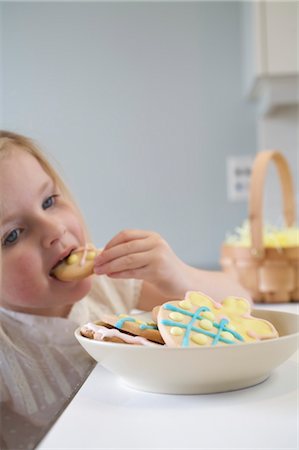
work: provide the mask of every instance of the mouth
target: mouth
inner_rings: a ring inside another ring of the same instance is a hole
[[[72,252],[76,250],[76,247],[72,247],[74,248],[69,249],[62,253],[57,261],[51,269],[49,273],[49,276],[55,279],[57,279],[57,278],[54,273],[55,268],[64,262],[72,253]]]

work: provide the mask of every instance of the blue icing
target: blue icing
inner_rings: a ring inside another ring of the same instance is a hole
[[[137,322],[135,318],[127,316],[121,318],[115,323],[115,327],[121,329],[123,326],[125,322]],[[139,328],[143,330],[150,329],[157,330],[157,326],[155,325],[143,324],[139,324]]]
[[[189,339],[190,333],[192,329],[193,325],[196,320],[198,320],[200,313],[204,311],[206,311],[209,309],[206,307],[199,307],[195,312],[191,320],[188,324],[187,327],[186,332],[183,339],[182,346],[185,347],[189,346]]]
[[[217,336],[216,334],[212,343],[212,345],[216,345],[220,339],[223,340],[223,339],[220,335],[220,334],[223,330],[225,326],[226,325],[227,325],[229,321],[227,321],[229,320],[224,318],[220,320]]]
[[[143,330],[148,329],[152,329],[156,330],[159,328],[156,325],[142,324],[141,323],[139,328]]]
[[[122,317],[124,318],[120,318],[115,324],[115,327],[120,329],[122,328],[124,323],[127,322],[133,322],[137,321],[133,318],[129,317]]]
[[[230,333],[237,339],[241,341],[245,341],[244,340],[243,336],[239,334],[239,333],[234,330],[230,330],[232,329],[226,327],[225,325],[222,330]],[[216,324],[212,324],[217,328],[219,328],[219,325],[215,323]]]

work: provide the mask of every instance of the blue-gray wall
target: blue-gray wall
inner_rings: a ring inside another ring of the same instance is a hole
[[[228,155],[256,153],[256,122],[255,106],[244,97],[241,2],[124,2],[58,3],[14,2],[0,4],[2,15],[2,70],[3,106],[2,127],[24,133],[37,139],[44,149],[54,156],[85,214],[96,244],[101,246],[123,227],[131,227],[157,230],[166,238],[180,257],[189,263],[208,268],[217,267],[221,243],[227,231],[240,224],[247,215],[247,203],[229,203],[226,190],[226,159]]]

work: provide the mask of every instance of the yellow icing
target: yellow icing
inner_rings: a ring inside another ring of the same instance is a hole
[[[200,334],[192,334],[191,336],[191,340],[195,343],[199,345],[206,345],[208,342],[208,337],[204,335]]]
[[[206,330],[211,330],[213,328],[213,324],[210,320],[206,319],[203,319],[199,321],[199,323],[200,327]]]
[[[245,314],[250,312],[250,305],[245,299],[241,299],[236,297],[231,296],[226,298],[225,298],[222,303],[226,311],[234,314],[241,315]]]
[[[250,331],[259,335],[268,335],[271,333],[272,329],[272,328],[268,322],[267,321],[263,321],[260,319],[251,319],[251,326],[248,331],[250,336]]]
[[[144,321],[135,319],[136,321],[136,323],[141,324],[147,325],[146,324],[146,322]]]
[[[224,332],[221,333],[221,336],[226,339],[230,340],[234,340],[234,338],[233,334],[232,334],[229,332],[224,331]]]
[[[183,300],[179,302],[179,306],[183,309],[184,309],[188,310],[192,308],[192,305],[190,301],[188,300]]]
[[[210,299],[202,294],[195,292],[191,292],[189,296],[189,300],[191,301],[192,305],[199,306],[209,306],[210,302],[211,303]]]
[[[181,321],[185,318],[184,317],[181,313],[177,312],[171,312],[169,315],[169,316],[172,320],[180,322]]]
[[[212,312],[208,311],[205,311],[201,313],[201,316],[211,321],[214,321],[215,320],[215,316]]]
[[[87,256],[86,254],[86,258],[87,260],[91,260],[95,259],[96,256],[96,252],[94,251],[88,251]]]
[[[66,261],[68,265],[72,265],[78,263],[79,261],[79,256],[76,254],[71,254],[67,259]]]
[[[177,327],[171,327],[170,330],[170,334],[176,336],[181,336],[184,332],[185,331],[181,328]]]

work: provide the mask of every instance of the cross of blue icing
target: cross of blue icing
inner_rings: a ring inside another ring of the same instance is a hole
[[[183,324],[172,320],[166,319],[161,320],[161,323],[167,326],[175,326],[186,330],[182,343],[182,347],[189,347],[189,340],[190,332],[193,331],[200,333],[213,338],[212,346],[215,346],[219,341],[228,344],[235,344],[235,341],[226,338],[220,335],[224,331],[231,333],[236,339],[240,341],[244,341],[244,338],[240,334],[233,330],[227,327],[229,320],[225,318],[221,319],[220,323],[213,322],[213,326],[218,330],[216,334],[210,331],[194,326],[194,322],[197,320],[202,320],[206,318],[200,315],[203,312],[208,311],[212,311],[206,306],[200,307],[193,313],[175,306],[171,304],[164,304],[163,307],[164,309],[180,313],[187,316],[191,317],[191,321],[187,324]]]

